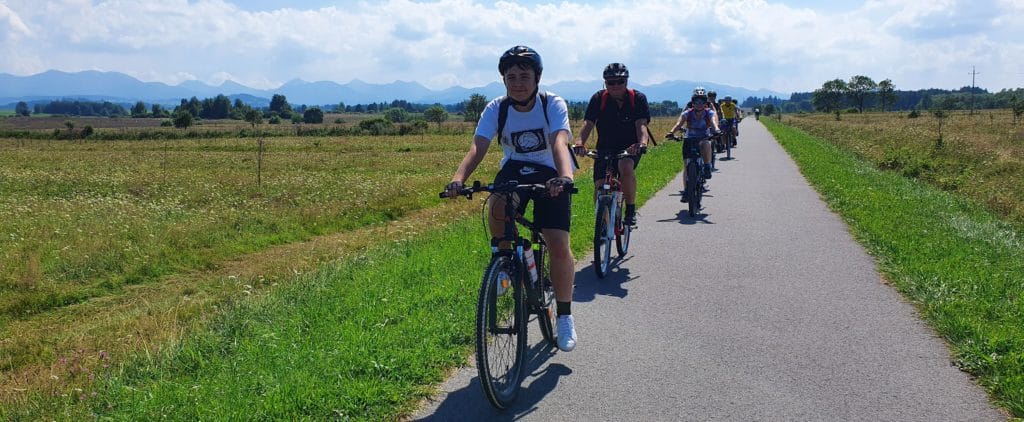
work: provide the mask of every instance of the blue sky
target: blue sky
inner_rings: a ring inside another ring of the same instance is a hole
[[[455,85],[475,87],[499,80],[495,67],[498,54],[515,44],[527,44],[541,52],[545,62],[544,82],[598,79],[604,64],[617,61],[628,64],[634,81],[649,84],[680,78],[785,92],[814,90],[827,80],[862,74],[878,80],[891,79],[898,89],[955,88],[970,84],[971,66],[978,68],[977,85],[992,90],[1024,86],[1024,0],[870,0],[866,1],[754,0],[707,1],[667,0],[585,2],[570,0],[551,1],[397,0],[352,1],[98,0],[0,0],[0,72],[26,76],[52,69],[68,71],[94,70],[123,72],[140,79],[175,84],[192,79],[216,85],[228,79],[257,88],[274,88],[292,79],[372,82],[415,81],[435,90]]]

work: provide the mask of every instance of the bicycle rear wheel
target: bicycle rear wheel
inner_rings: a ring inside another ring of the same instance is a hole
[[[612,198],[607,196],[603,196],[599,198],[596,211],[594,241],[594,252],[593,265],[596,273],[599,278],[603,278],[607,275],[609,264],[611,257],[611,247],[614,236],[613,218],[611,212],[612,202]]]
[[[527,318],[523,287],[511,256],[499,255],[493,257],[484,274],[477,304],[476,335],[476,360],[479,377],[485,394],[494,407],[501,409],[507,408],[513,402],[519,391],[526,346],[526,328]]]
[[[552,282],[550,278],[550,271],[547,265],[547,253],[545,245],[541,244],[535,254],[536,263],[540,279],[538,282],[540,305],[535,308],[534,312],[537,316],[538,321],[543,338],[551,344],[557,346],[557,335],[555,330],[556,322],[556,307],[554,290]]]

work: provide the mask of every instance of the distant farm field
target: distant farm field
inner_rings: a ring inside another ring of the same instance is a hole
[[[884,169],[896,171],[904,176],[921,180],[945,190],[965,196],[985,204],[995,212],[1019,224],[1024,224],[1024,122],[1015,122],[1011,110],[984,110],[971,115],[966,112],[957,112],[941,119],[926,111],[916,118],[909,118],[907,113],[882,113],[844,114],[838,122],[833,115],[819,114],[797,114],[784,116],[784,122],[846,149]]]

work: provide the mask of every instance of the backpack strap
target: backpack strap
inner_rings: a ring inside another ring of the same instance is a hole
[[[499,104],[498,126],[496,136],[500,139],[508,117],[508,109],[511,105],[511,99],[506,95]],[[546,124],[550,125],[547,108],[548,102],[548,97],[546,92],[541,91],[539,94],[541,100],[541,104]]]
[[[606,90],[602,90],[600,106],[600,112],[603,112],[605,110],[607,102],[609,95],[608,91]],[[635,108],[636,99],[635,101],[636,91],[633,89],[628,89],[630,108]]]

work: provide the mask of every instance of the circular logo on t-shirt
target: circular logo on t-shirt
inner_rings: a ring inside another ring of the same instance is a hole
[[[536,129],[532,130],[515,132],[511,135],[513,145],[516,149],[516,153],[527,153],[541,151],[546,149],[546,143],[543,134],[542,129]]]

